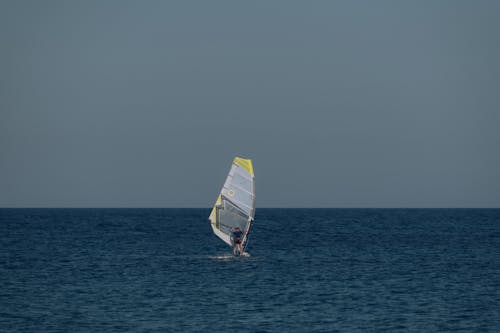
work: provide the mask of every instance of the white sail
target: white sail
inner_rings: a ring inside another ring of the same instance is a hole
[[[237,157],[233,161],[232,165],[223,187],[210,214],[209,219],[214,233],[226,243],[232,245],[231,233],[234,228],[239,227],[244,233],[243,246],[246,247],[248,240],[248,234],[253,222],[255,211],[255,190],[253,166],[251,160]]]

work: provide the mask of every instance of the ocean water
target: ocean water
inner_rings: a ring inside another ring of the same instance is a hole
[[[252,256],[235,258],[230,255],[230,249],[213,235],[207,220],[209,209],[0,209],[0,332],[439,332],[500,332],[500,210],[285,209],[258,209],[248,251]]]

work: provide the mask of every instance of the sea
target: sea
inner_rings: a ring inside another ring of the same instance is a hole
[[[210,209],[0,209],[0,332],[500,332],[500,209],[258,209],[247,250],[250,257],[233,257],[229,248],[213,234],[207,218]]]

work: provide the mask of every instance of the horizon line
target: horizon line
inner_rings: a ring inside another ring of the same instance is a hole
[[[363,207],[358,207],[262,207],[256,208],[256,210],[267,209],[500,209],[500,207],[489,207],[485,206],[475,207],[445,207],[447,206],[439,207]],[[133,207],[80,207],[76,206],[60,207],[41,206],[11,207],[1,207],[0,205],[0,209],[212,209],[212,207],[146,207],[148,206],[140,207],[139,206]]]

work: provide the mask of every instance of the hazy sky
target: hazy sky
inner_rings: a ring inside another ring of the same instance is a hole
[[[0,207],[211,207],[235,156],[253,158],[256,175],[257,207],[500,207],[500,1],[36,1],[1,1],[0,9]]]

